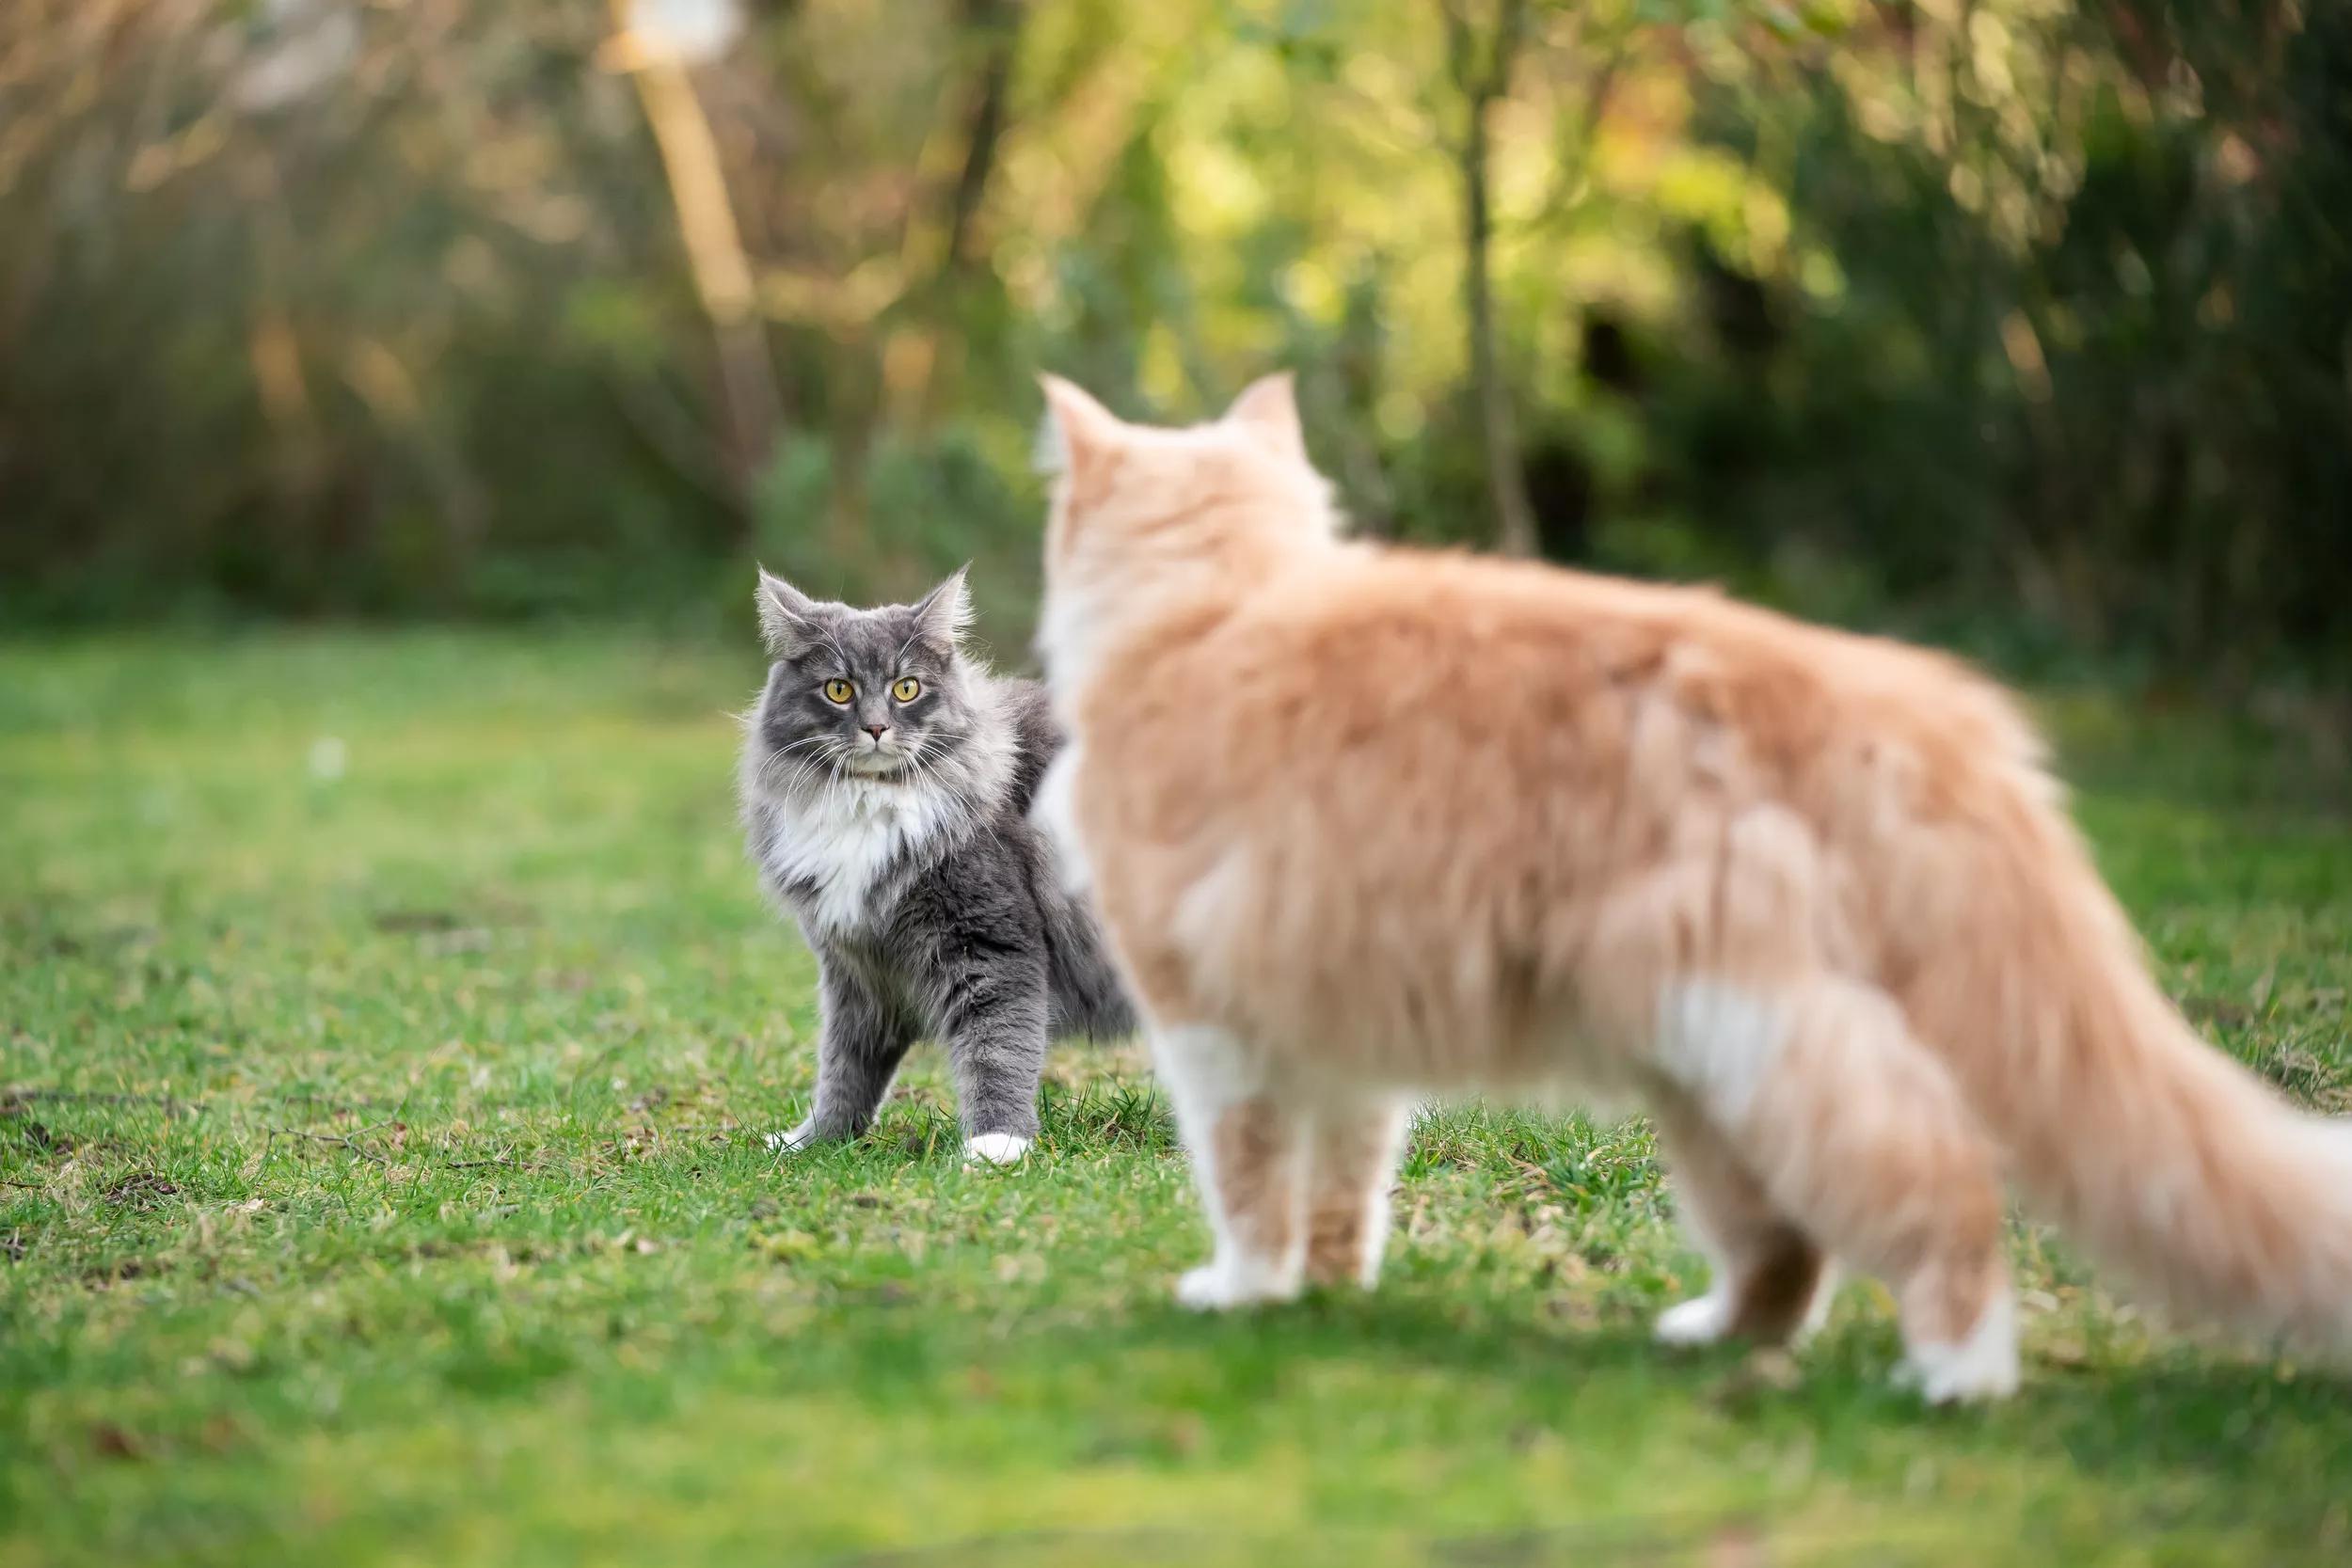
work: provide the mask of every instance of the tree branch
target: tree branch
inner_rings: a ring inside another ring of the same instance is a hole
[[[615,33],[607,52],[612,62],[630,74],[660,156],[694,283],[712,329],[721,387],[730,418],[733,467],[746,501],[755,477],[765,465],[780,427],[782,404],[756,305],[750,261],[741,239],[716,140],[684,60],[632,31],[625,0],[614,0]],[[739,512],[747,537],[752,514],[747,503]]]
[[[1441,0],[1447,33],[1449,69],[1468,110],[1457,159],[1463,183],[1465,245],[1464,293],[1471,374],[1498,548],[1510,556],[1534,557],[1540,544],[1519,453],[1509,393],[1500,363],[1491,277],[1490,105],[1505,90],[1526,25],[1525,0],[1501,0],[1484,71],[1473,70],[1471,29],[1456,0]]]
[[[978,259],[973,248],[976,223],[994,166],[1006,121],[1006,103],[1021,19],[1018,0],[967,0],[964,25],[984,37],[984,52],[967,133],[965,156],[952,192],[943,268],[951,275],[969,271]]]

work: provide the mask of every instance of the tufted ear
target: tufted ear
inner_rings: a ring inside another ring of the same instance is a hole
[[[758,573],[756,602],[763,641],[772,659],[793,657],[817,639],[814,624],[816,603],[784,579],[762,569]]]
[[[969,562],[951,574],[913,607],[921,636],[945,647],[956,647],[974,618],[967,580]]]
[[[1243,391],[1220,421],[1242,431],[1274,455],[1304,465],[1310,463],[1296,404],[1295,376],[1287,371],[1262,377]]]
[[[1048,373],[1040,376],[1047,405],[1036,450],[1037,467],[1042,474],[1069,480],[1076,487],[1101,470],[1122,428],[1121,421],[1091,395],[1066,379]]]

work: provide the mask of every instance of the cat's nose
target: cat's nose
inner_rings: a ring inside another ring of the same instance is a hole
[[[889,728],[888,724],[867,724],[863,727],[869,736],[878,742],[885,736]]]

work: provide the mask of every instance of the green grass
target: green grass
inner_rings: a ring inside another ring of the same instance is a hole
[[[728,718],[757,678],[752,660],[618,640],[433,635],[0,647],[0,1564],[882,1560],[928,1563],[2142,1562],[2343,1561],[2352,1557],[2352,1386],[2206,1338],[2158,1332],[2099,1291],[2048,1237],[2021,1228],[2028,1388],[1996,1411],[1927,1412],[1887,1384],[1897,1346],[1883,1293],[1858,1285],[1802,1357],[1662,1354],[1645,1342],[1645,1319],[1694,1281],[1645,1130],[1502,1113],[1454,1113],[1416,1135],[1380,1292],[1206,1322],[1169,1306],[1168,1282],[1204,1245],[1184,1167],[1133,1050],[1057,1055],[1040,1158],[1011,1176],[961,1168],[935,1062],[913,1079],[863,1146],[778,1164],[755,1134],[794,1120],[810,1085],[811,961],[758,902],[732,831]],[[2305,1098],[2347,1107],[2352,853],[2342,780],[2242,726],[2064,703],[2055,712],[2101,857],[2158,950],[2167,981],[2218,1038]]]

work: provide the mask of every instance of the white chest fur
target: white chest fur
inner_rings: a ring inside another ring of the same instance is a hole
[[[770,800],[775,828],[764,866],[777,887],[790,890],[800,913],[833,935],[851,932],[885,914],[905,879],[890,873],[945,840],[959,823],[958,802],[946,791],[926,783],[839,778],[808,794]]]

